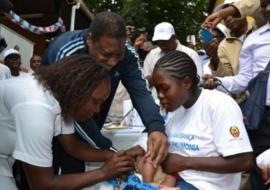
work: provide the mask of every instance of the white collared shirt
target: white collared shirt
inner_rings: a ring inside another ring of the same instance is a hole
[[[268,23],[249,35],[244,42],[243,46],[240,52],[239,63],[239,71],[238,75],[219,78],[224,86],[226,88],[233,93],[238,93],[244,91],[248,85],[249,81],[256,76],[259,72],[264,70],[270,60],[270,26],[269,21]],[[266,99],[266,105],[270,106],[270,83],[268,78],[267,92]]]

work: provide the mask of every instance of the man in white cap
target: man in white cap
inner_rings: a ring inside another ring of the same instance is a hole
[[[29,73],[21,72],[21,57],[20,53],[16,50],[11,48],[12,49],[7,49],[4,53],[4,64],[10,69],[12,77],[17,78],[23,78],[31,76]]]
[[[149,83],[149,86],[152,87],[151,76],[155,65],[159,59],[167,53],[173,50],[178,50],[183,52],[189,55],[193,60],[196,65],[198,74],[200,77],[202,74],[202,65],[200,62],[199,56],[198,55],[194,50],[183,45],[177,40],[174,28],[171,23],[165,22],[163,22],[155,26],[154,33],[152,40],[154,42],[155,42],[158,47],[154,49],[151,50],[146,57],[144,63],[143,70],[144,74],[147,79]],[[154,97],[155,98],[155,93],[154,91],[152,92]]]

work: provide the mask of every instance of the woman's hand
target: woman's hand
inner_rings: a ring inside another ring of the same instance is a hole
[[[101,169],[106,177],[107,178],[115,177],[120,175],[123,174],[133,171],[135,167],[134,163],[134,159],[130,156],[125,153],[125,151],[121,151],[116,153],[112,156],[112,158],[105,162],[105,163]]]
[[[137,145],[125,151],[126,155],[130,156],[134,158],[138,157],[139,156],[143,156],[145,155],[145,151],[141,146]]]

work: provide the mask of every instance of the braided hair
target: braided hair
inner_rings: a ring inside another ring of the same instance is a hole
[[[192,88],[195,89],[199,82],[199,77],[197,74],[197,69],[195,64],[192,58],[185,53],[181,51],[175,50],[169,52],[161,58],[158,61],[154,68],[154,70],[159,69],[161,69],[171,77],[172,77],[180,81],[184,79],[184,77],[188,76],[192,79],[193,85],[192,83]]]
[[[88,55],[77,54],[66,57],[61,60],[56,64],[51,65],[47,66],[42,66],[34,73],[35,77],[38,81],[43,87],[51,92],[53,96],[57,99],[59,103],[61,108],[61,112],[62,116],[65,121],[69,120],[73,115],[85,102],[93,92],[102,80],[107,80],[109,84],[110,78],[109,72],[103,64],[99,63],[94,60]]]

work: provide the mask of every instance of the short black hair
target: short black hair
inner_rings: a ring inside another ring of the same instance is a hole
[[[89,31],[91,33],[93,41],[95,42],[96,41],[102,36],[107,36],[113,38],[121,38],[126,37],[126,29],[124,19],[119,15],[115,13],[106,11],[107,12],[101,12],[96,15],[93,20],[90,26]]]
[[[157,69],[161,69],[171,77],[172,77],[180,81],[183,80],[184,77],[188,76],[192,79],[193,85],[194,87],[198,85],[199,81],[199,77],[197,73],[197,69],[195,64],[192,58],[184,52],[176,50],[174,50],[169,52],[159,59],[157,63],[154,68],[154,70]]]

